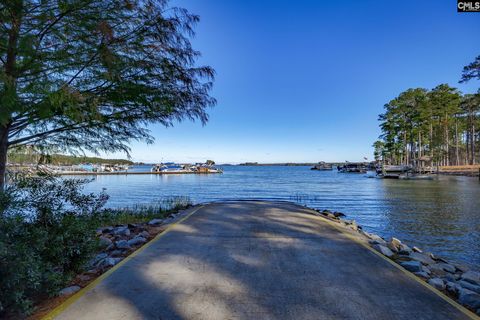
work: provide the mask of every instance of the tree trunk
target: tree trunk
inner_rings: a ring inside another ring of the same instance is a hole
[[[473,166],[476,162],[475,156],[476,158],[475,149],[475,126],[476,125],[472,124],[471,139],[471,163]]]
[[[8,139],[8,126],[1,126],[0,129],[0,192],[4,190],[6,179],[6,165],[7,161]]]
[[[421,132],[419,132],[418,137],[419,142],[418,145],[419,143],[418,149],[418,153],[417,157],[420,158],[422,157],[422,137]]]
[[[449,146],[449,137],[448,120],[448,116],[446,113],[445,118],[445,143],[446,161],[445,165],[450,165],[449,160],[449,151],[450,153]]]
[[[430,147],[429,145],[430,151],[430,156],[432,159],[433,162],[433,118],[430,122]]]
[[[465,136],[466,153],[465,164],[469,164],[470,162],[470,145],[469,132],[468,127]]]
[[[455,116],[455,148],[456,164],[458,167],[459,163],[459,150],[458,133],[458,123],[457,116]]]

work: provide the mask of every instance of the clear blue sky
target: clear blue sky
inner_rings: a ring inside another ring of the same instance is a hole
[[[365,156],[372,158],[372,144],[380,134],[377,118],[383,109],[383,105],[403,90],[412,87],[432,88],[441,83],[447,83],[465,92],[474,92],[480,85],[479,81],[466,85],[457,84],[462,68],[480,54],[480,13],[457,13],[455,0],[349,1],[327,1],[190,0],[173,2],[201,16],[193,46],[202,53],[201,63],[213,66],[217,73],[213,94],[219,104],[209,111],[211,121],[204,127],[199,123],[184,122],[167,129],[156,125],[150,128],[156,139],[155,145],[132,143],[133,160],[150,162],[165,161],[192,162],[212,159],[219,163],[236,163],[248,161],[269,162],[359,161]]]

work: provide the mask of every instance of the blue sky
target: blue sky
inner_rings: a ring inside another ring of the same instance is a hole
[[[464,85],[457,84],[462,68],[480,54],[478,35],[480,28],[480,13],[457,13],[455,0],[349,1],[263,1],[187,0],[173,3],[201,16],[193,46],[203,54],[200,63],[213,66],[217,73],[213,94],[219,104],[209,111],[210,121],[206,126],[189,122],[177,124],[172,128],[150,127],[156,141],[154,145],[135,143],[131,145],[133,159],[137,161],[154,162],[162,161],[194,162],[212,159],[219,163],[236,163],[248,161],[280,162],[355,161],[364,157],[372,158],[372,144],[380,134],[377,118],[383,109],[383,105],[403,90],[412,87],[432,88],[441,83],[447,83],[465,92],[474,92],[480,85],[479,81]]]

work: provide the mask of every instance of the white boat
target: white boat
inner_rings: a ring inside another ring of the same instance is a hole
[[[175,164],[175,163],[170,162],[168,163],[163,163],[154,165],[151,169],[151,172],[156,172],[175,173],[183,173],[190,172],[190,170],[179,164]]]
[[[210,164],[198,163],[194,165],[188,164],[182,165],[171,162],[167,163],[162,163],[154,165],[151,169],[151,172],[172,173],[223,173],[222,170]]]
[[[197,164],[196,167],[196,172],[201,173],[223,173],[223,170],[212,165],[202,164]]]

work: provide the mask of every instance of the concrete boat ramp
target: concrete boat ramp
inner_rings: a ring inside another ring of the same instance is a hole
[[[347,230],[342,230],[323,218],[312,215],[311,210],[290,203],[254,201],[239,201],[210,204],[194,208],[187,218],[174,225],[138,252],[116,267],[108,274],[78,293],[52,312],[47,318],[64,319],[236,319],[410,319],[470,319],[475,317],[453,301],[438,293],[386,259],[381,257],[359,241],[355,241]]]

